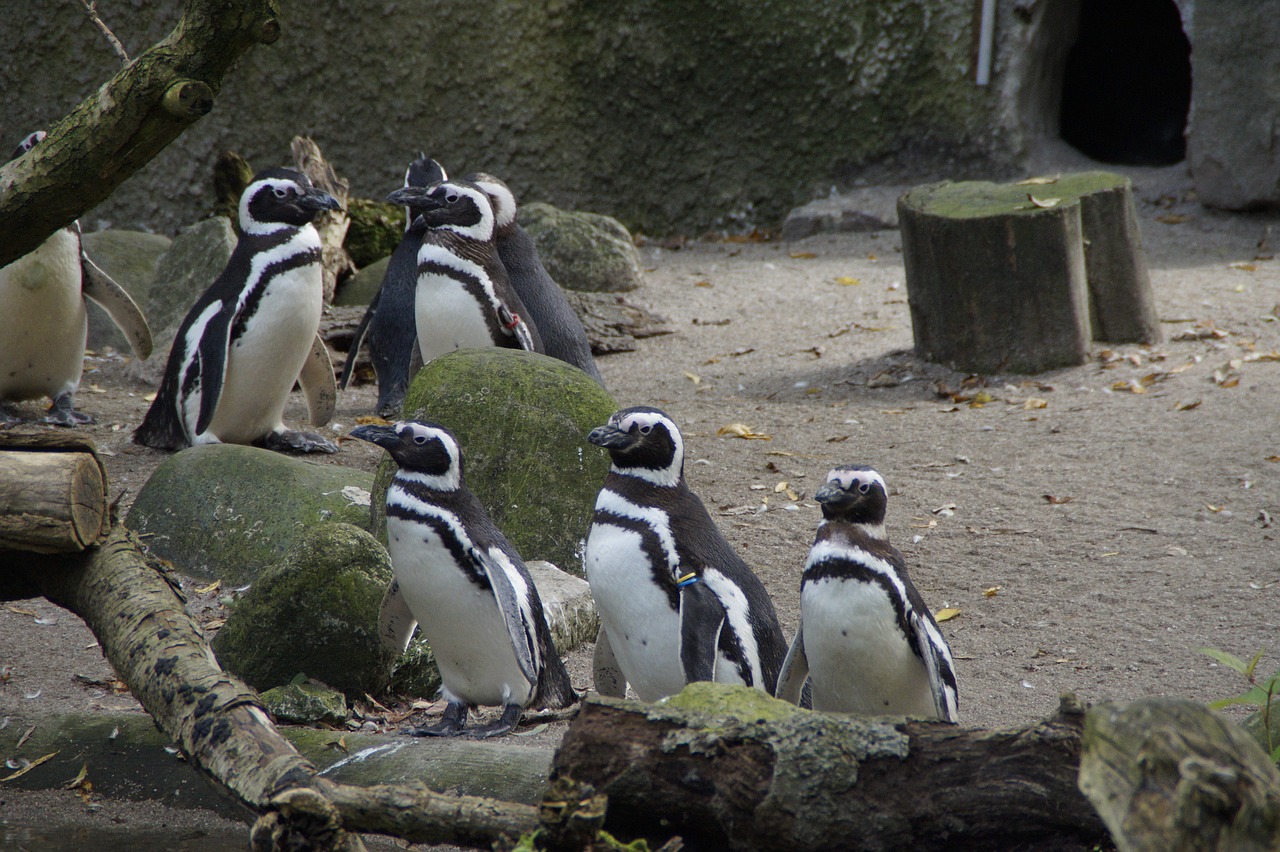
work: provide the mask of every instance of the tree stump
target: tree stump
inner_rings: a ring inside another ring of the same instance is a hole
[[[90,440],[76,433],[41,431],[27,432],[16,430],[11,432],[0,432],[0,549],[10,548],[42,553],[78,552],[93,544],[106,534],[109,527],[109,512],[105,471]]]
[[[898,204],[915,347],[921,357],[978,373],[1011,371],[1029,373],[1084,363],[1093,339],[1115,342],[1155,342],[1161,337],[1127,178],[1101,171],[1007,185],[982,182],[942,183],[918,187],[901,196]]]

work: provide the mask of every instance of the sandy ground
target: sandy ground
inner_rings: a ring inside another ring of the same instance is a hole
[[[642,247],[648,284],[631,297],[672,319],[676,334],[642,341],[637,351],[601,359],[601,370],[620,405],[657,404],[682,425],[687,447],[686,476],[732,542],[765,580],[788,636],[796,626],[799,574],[820,513],[810,496],[833,464],[874,465],[890,483],[889,529],[930,607],[960,611],[942,625],[957,661],[962,723],[977,726],[1020,725],[1053,712],[1060,693],[1073,691],[1088,702],[1166,695],[1206,701],[1243,690],[1238,678],[1196,651],[1208,645],[1246,657],[1262,649],[1267,674],[1280,664],[1280,360],[1280,261],[1272,260],[1276,216],[1215,213],[1199,207],[1182,168],[1131,171],[1166,343],[1150,347],[1097,345],[1089,364],[1034,376],[995,376],[974,388],[962,374],[914,358],[898,232],[819,236],[795,243],[690,242],[679,248]],[[15,726],[36,723],[46,714],[137,707],[100,684],[112,675],[80,621],[41,600],[0,605],[0,718]],[[233,823],[111,802],[90,810],[72,793],[15,793],[0,785],[0,848],[65,848],[38,841],[30,826],[162,828],[169,848],[243,848],[243,829]],[[163,454],[127,443],[151,389],[128,381],[119,358],[91,358],[80,405],[100,419],[91,432],[105,452],[114,494],[127,506]],[[374,392],[366,385],[342,396],[334,431],[343,433],[372,406]],[[352,442],[326,462],[372,469],[377,451]],[[890,212],[897,188],[869,188],[858,194],[869,210]],[[589,682],[586,650],[570,659],[579,686]],[[748,427],[751,439],[719,435],[733,423]],[[967,398],[980,391],[992,398],[983,405]]]

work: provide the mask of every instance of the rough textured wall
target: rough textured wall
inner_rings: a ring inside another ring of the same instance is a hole
[[[506,178],[522,198],[610,213],[647,232],[690,230],[737,222],[776,225],[789,207],[874,168],[877,177],[909,169],[913,176],[1009,162],[997,92],[971,83],[972,5],[945,0],[708,0],[699,4],[651,0],[505,0],[380,2],[283,0],[283,36],[275,46],[255,48],[228,77],[213,111],[85,221],[170,228],[207,207],[212,163],[221,149],[237,149],[259,168],[283,161],[292,135],[311,134],[360,195],[379,196],[398,184],[406,161],[422,148],[457,173],[482,169]],[[60,116],[115,69],[116,59],[75,4],[0,0],[0,133],[6,144]],[[98,0],[102,16],[135,54],[169,30],[181,9],[181,0]]]

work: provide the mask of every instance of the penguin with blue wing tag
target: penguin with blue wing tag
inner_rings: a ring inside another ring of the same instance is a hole
[[[786,646],[771,600],[760,580],[734,551],[683,478],[684,443],[677,425],[659,409],[642,406],[621,410],[587,436],[590,442],[608,450],[613,463],[597,499],[584,553],[584,568],[602,623],[595,656],[597,689],[603,694],[619,694],[628,683],[641,699],[652,702],[680,691],[688,682],[705,680],[752,686],[773,694]]]
[[[388,547],[396,579],[383,604],[383,640],[404,646],[415,620],[432,648],[441,676],[447,706],[441,723],[411,731],[416,736],[453,736],[465,733],[478,738],[502,735],[515,728],[526,706],[564,708],[578,700],[548,628],[540,598],[524,562],[464,483],[462,452],[454,435],[442,426],[422,421],[401,421],[389,427],[368,425],[355,428],[350,435],[385,448],[399,466],[388,488],[386,500]],[[469,711],[480,705],[503,707],[501,718],[486,726],[466,728]]]
[[[784,662],[776,696],[798,704],[808,680],[814,710],[875,715],[911,715],[953,722],[957,722],[957,685],[950,649],[933,616],[910,579],[902,554],[889,543],[885,525],[888,486],[878,472],[866,466],[844,466],[833,469],[814,496],[824,513],[801,578],[800,624]]]
[[[466,181],[445,181],[429,187],[405,187],[388,195],[388,201],[409,206],[417,215],[415,226],[425,229],[418,253],[418,274],[415,301],[416,330],[423,364],[455,349],[497,347],[544,352],[541,338],[519,297],[512,288],[496,248],[496,222],[490,198],[478,186]]]
[[[415,366],[419,361],[415,309],[418,269],[417,255],[425,228],[413,208],[407,207],[405,233],[391,256],[378,291],[371,301],[354,335],[339,383],[340,389],[347,387],[362,344],[367,336],[371,358],[377,380],[378,398],[375,409],[381,417],[393,417],[399,413]],[[422,154],[406,168],[403,187],[429,187],[447,178],[445,171],[436,161]]]
[[[282,410],[295,381],[302,385],[313,425],[323,425],[331,419],[336,402],[336,386],[329,354],[318,334],[323,304],[320,237],[311,222],[319,211],[337,209],[340,204],[329,194],[314,187],[306,176],[289,168],[260,172],[242,194],[238,219],[242,234],[224,271],[197,300],[179,327],[157,395],[132,440],[159,449],[179,449],[191,445],[217,442],[258,445],[272,450],[333,453],[337,445],[317,434],[285,429]]]
[[[21,418],[7,409],[6,403],[48,397],[52,401],[44,422],[68,427],[94,422],[90,415],[75,408],[74,397],[81,379],[86,348],[87,323],[86,298],[100,305],[125,335],[137,357],[144,360],[150,355],[152,344],[151,332],[143,314],[127,292],[90,259],[83,248],[79,222],[58,231],[34,251],[0,269],[0,360],[0,422],[15,422]],[[22,140],[10,159],[21,157],[46,138],[45,131],[36,131]]]

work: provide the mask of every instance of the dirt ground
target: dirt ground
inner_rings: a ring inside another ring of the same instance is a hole
[[[685,431],[687,480],[772,594],[788,637],[796,626],[799,576],[820,512],[810,497],[830,467],[842,463],[872,464],[891,484],[888,526],[929,606],[959,611],[942,625],[956,659],[962,724],[986,727],[1020,725],[1049,714],[1068,690],[1089,702],[1167,695],[1206,701],[1243,691],[1239,678],[1196,651],[1211,646],[1246,657],[1264,650],[1260,671],[1280,668],[1280,276],[1275,215],[1226,214],[1199,207],[1184,169],[1131,170],[1165,342],[1151,347],[1096,345],[1089,364],[1033,376],[1001,375],[974,386],[960,373],[914,358],[899,233],[820,235],[796,243],[692,241],[680,247],[642,246],[647,286],[629,297],[670,318],[677,333],[641,342],[637,351],[601,358],[601,369],[619,405],[657,404]],[[133,701],[92,683],[112,676],[79,619],[40,600],[0,605],[0,718],[15,726],[37,723],[44,714],[135,708]],[[151,388],[133,383],[119,357],[94,357],[79,402],[99,420],[89,431],[106,453],[112,491],[125,509],[164,454],[128,443]],[[14,793],[0,785],[0,846],[36,849],[5,828],[56,818],[70,822],[178,826],[186,817],[107,802],[91,814],[72,793]],[[341,434],[372,407],[374,389],[365,385],[341,396],[334,431]],[[376,449],[352,442],[325,463],[373,468]],[[856,193],[869,209],[888,215],[900,188],[879,187]],[[589,684],[588,649],[570,660],[579,687]],[[214,820],[200,828],[209,842],[236,828]],[[719,434],[734,423],[747,428],[750,439]]]

